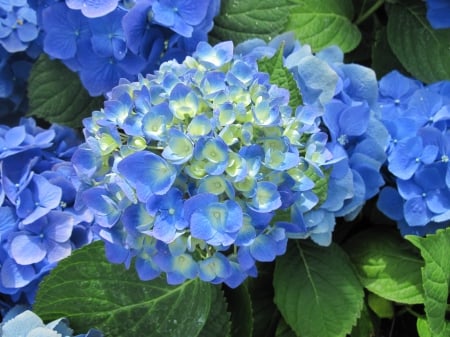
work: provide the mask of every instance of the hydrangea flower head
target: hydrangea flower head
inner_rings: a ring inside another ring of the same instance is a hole
[[[19,303],[27,304],[32,303],[38,282],[55,266],[55,263],[68,256],[72,250],[90,242],[93,238],[89,227],[92,217],[82,209],[75,209],[76,182],[74,170],[69,161],[75,147],[80,143],[74,131],[68,128],[55,125],[48,129],[39,128],[33,119],[22,119],[19,125],[14,127],[0,126],[0,217],[1,221],[0,232],[0,292],[8,296],[10,304]]]
[[[449,150],[450,148],[448,128],[450,117],[450,102],[449,93],[442,89],[448,84],[448,80],[434,84],[426,86],[395,72],[387,74],[380,82],[381,91],[380,102],[381,109],[378,117],[384,124],[389,132],[390,144],[387,150],[387,169],[390,176],[385,180],[394,182],[382,190],[378,199],[378,207],[387,216],[397,222],[403,235],[412,234],[423,235],[434,232],[438,228],[448,226],[450,219],[450,196],[449,192],[450,182]],[[403,83],[409,83],[406,92],[399,97],[396,87],[392,82],[398,83],[399,79]]]
[[[316,127],[312,132],[302,132],[303,124],[289,104],[289,91],[270,83],[268,74],[259,71],[257,63],[235,56],[232,42],[223,42],[213,47],[202,41],[193,55],[181,63],[170,61],[163,63],[158,71],[135,82],[124,82],[113,89],[104,109],[94,112],[92,117],[84,120],[86,143],[82,144],[73,157],[72,162],[85,187],[79,198],[95,215],[97,232],[106,243],[107,256],[111,262],[129,263],[135,257],[137,272],[142,279],[151,279],[164,272],[169,283],[180,283],[187,279],[198,277],[205,281],[237,286],[248,276],[256,276],[255,261],[271,261],[285,251],[288,237],[293,235],[309,236],[301,215],[310,211],[321,202],[314,191],[315,180],[328,179],[320,168],[331,160],[331,154],[325,145],[328,137]],[[273,219],[276,212],[281,212],[283,221]]]
[[[26,50],[31,42],[37,38],[39,34],[36,11],[30,7],[26,2],[22,4],[19,1],[19,4],[15,4],[10,10],[0,7],[0,10],[4,10],[5,14],[0,17],[0,45],[4,47],[8,52],[13,53]]]
[[[304,214],[299,210],[295,213],[295,217],[302,220],[313,240],[323,245],[329,244],[336,217],[345,217],[348,221],[355,218],[367,200],[377,194],[384,181],[380,173],[380,169],[386,159],[385,150],[388,145],[388,133],[384,125],[375,117],[378,89],[375,73],[371,69],[355,64],[344,64],[342,51],[336,46],[329,47],[314,55],[309,45],[301,45],[294,37],[292,33],[286,33],[275,38],[269,43],[256,39],[247,41],[236,47],[245,59],[257,59],[263,56],[273,56],[284,42],[284,64],[293,75],[301,92],[304,105],[297,108],[297,115],[302,124],[302,131],[315,132],[326,127],[329,139],[318,133],[313,136],[306,152],[306,158],[314,158],[314,161],[325,163],[327,159],[320,151],[324,146],[329,150],[334,158],[328,166],[328,190],[327,197],[320,207]],[[298,175],[296,180],[307,186],[311,182]],[[299,137],[298,131],[294,129],[292,133]],[[287,222],[284,226],[293,226]],[[301,234],[295,236],[301,238]]]

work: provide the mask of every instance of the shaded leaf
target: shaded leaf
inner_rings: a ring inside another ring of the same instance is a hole
[[[225,295],[228,301],[229,307],[228,307],[231,314],[231,325],[232,337],[248,337],[252,335],[253,329],[253,312],[251,299],[245,282],[235,289],[225,288]]]
[[[35,63],[32,68],[29,80],[28,90],[29,104],[30,105],[28,115],[37,117],[45,120],[51,123],[56,123],[76,128],[82,127],[82,119],[91,115],[92,111],[96,110],[102,106],[104,99],[103,97],[91,97],[81,83],[77,74],[71,71],[63,64],[59,61],[55,60],[50,60],[44,53]]]
[[[230,314],[227,310],[227,303],[225,298],[224,293],[219,286],[212,286],[211,289],[211,309],[207,320],[205,324],[198,337],[227,337],[231,336],[231,329]]]
[[[393,302],[389,301],[384,298],[372,293],[368,293],[368,305],[373,312],[380,318],[385,318],[392,319],[394,315],[394,309]]]
[[[357,323],[353,328],[350,334],[350,337],[371,337],[375,336],[375,331],[374,324],[372,320],[371,315],[368,308],[367,309],[367,305],[364,305],[362,310],[361,315],[357,322]]]
[[[436,30],[432,29],[425,16],[426,10],[424,3],[420,4],[415,3],[411,5],[394,5],[390,7],[387,31],[389,43],[394,53],[408,72],[421,81],[429,83],[441,80],[450,80],[450,29]]]
[[[280,314],[273,300],[274,296],[273,284],[273,279],[274,263],[263,263],[257,265],[258,273],[258,278],[249,278],[246,282],[251,299],[253,314],[253,337],[271,337],[274,335],[280,315]]]
[[[294,332],[285,321],[281,318],[277,326],[275,337],[296,337],[296,335]]]
[[[404,73],[406,72],[400,62],[394,54],[388,42],[387,35],[387,30],[384,26],[375,32],[375,40],[372,46],[372,61],[371,68],[376,72],[378,80],[379,79],[391,71],[396,70]]]

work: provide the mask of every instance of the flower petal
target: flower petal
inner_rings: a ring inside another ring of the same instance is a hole
[[[144,203],[151,195],[156,194],[158,195],[167,193],[174,182],[176,177],[176,169],[162,158],[152,153],[144,151],[138,151],[121,160],[117,166],[119,173],[123,175],[132,186],[136,188],[138,198]]]
[[[1,281],[4,287],[9,288],[20,288],[24,287],[30,283],[34,278],[36,274],[33,266],[27,265],[18,265],[13,259],[7,258],[3,263],[1,270]]]
[[[25,234],[18,234],[11,240],[10,247],[11,255],[18,264],[24,265],[28,265],[42,261],[45,257],[47,253],[46,244],[38,237]]]

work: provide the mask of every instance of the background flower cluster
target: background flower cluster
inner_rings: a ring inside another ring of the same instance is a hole
[[[450,325],[446,319],[450,266],[442,258],[450,244],[447,228],[450,220],[450,169],[449,165],[450,73],[448,42],[450,35],[449,0],[343,1],[281,0],[276,6],[269,0],[243,2],[236,0],[100,0],[2,0],[0,6],[0,303],[3,320],[0,335],[53,336],[100,336],[152,330],[163,335],[177,334],[230,336],[255,335],[369,336],[398,331],[396,320],[417,326],[407,331],[424,336],[448,336]],[[304,315],[306,302],[312,318],[334,311],[325,325]],[[142,315],[128,331],[120,322]],[[386,318],[393,322],[389,330],[382,324]],[[47,323],[27,309],[34,309]],[[344,304],[348,311],[335,310]]]

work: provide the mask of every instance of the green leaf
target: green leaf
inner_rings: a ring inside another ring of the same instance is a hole
[[[424,302],[426,315],[430,330],[434,337],[448,336],[449,327],[445,320],[449,290],[450,272],[450,227],[445,230],[438,230],[436,234],[428,235],[424,238],[415,236],[407,236],[406,238],[419,249],[426,265],[422,268],[422,280],[423,284],[425,301]]]
[[[410,73],[419,80],[429,83],[441,80],[450,80],[450,29],[440,30],[435,30],[431,28],[425,16],[426,11],[425,4],[414,4],[409,6],[403,5],[393,5],[389,11],[387,31],[389,43],[394,53],[406,69]]]
[[[272,58],[264,58],[258,61],[258,67],[259,71],[268,73],[270,76],[270,82],[278,86],[289,90],[290,99],[289,102],[290,107],[295,111],[298,106],[302,104],[302,98],[300,93],[300,89],[297,84],[292,74],[283,64],[283,53],[284,45],[283,43],[277,52]]]
[[[357,322],[356,326],[354,326],[350,334],[350,337],[364,337],[375,336],[375,331],[374,324],[372,320],[371,315],[368,308],[367,309],[367,305],[364,305],[362,310],[361,315]]]
[[[334,244],[326,248],[306,242],[296,241],[288,247],[288,252],[277,260],[274,277],[275,301],[283,317],[297,335],[304,337],[337,337],[344,336],[351,331],[361,313],[364,301],[364,295],[363,288],[354,272],[348,256],[338,245]]]
[[[393,302],[390,301],[373,293],[369,293],[368,296],[368,305],[373,312],[380,318],[385,318],[392,319],[394,315],[394,309]]]
[[[69,70],[65,65],[60,62],[55,60],[51,60],[43,54],[35,63],[32,68],[29,80],[28,90],[29,104],[30,105],[28,115],[44,119],[49,122],[61,124],[76,128],[82,127],[82,119],[91,115],[91,112],[101,107],[104,101],[104,97],[91,97],[81,83],[77,74]]]
[[[103,331],[106,337],[126,336],[173,337],[197,336],[207,320],[211,304],[211,285],[198,279],[190,280],[178,286],[171,286],[161,277],[151,281],[141,281],[134,270],[125,270],[124,266],[111,264],[106,260],[102,242],[96,242],[75,251],[70,256],[62,261],[43,281],[37,294],[34,310],[44,321],[53,320],[60,317],[67,317],[76,331],[84,332],[93,326]]]
[[[383,27],[375,31],[375,40],[372,46],[371,55],[372,53],[372,62],[371,67],[376,73],[379,79],[385,75],[390,71],[397,70],[403,73],[407,73],[406,72],[402,65],[393,52],[388,42],[387,35],[387,29]]]
[[[430,332],[429,326],[425,318],[419,317],[416,324],[417,330],[419,337],[432,337],[431,330]]]
[[[294,332],[285,321],[281,318],[277,326],[275,337],[296,337],[296,335]]]
[[[236,44],[252,38],[260,38],[267,41],[271,38],[285,31],[285,27],[287,22],[290,8],[289,0],[279,0],[275,1],[269,0],[248,0],[244,1],[238,0],[223,0],[221,3],[221,9],[220,13],[214,20],[214,27],[210,35],[210,42],[215,44],[221,41],[231,40]]]
[[[420,269],[423,265],[423,261],[412,246],[395,231],[381,230],[375,230],[371,229],[360,233],[351,238],[344,247],[352,260],[353,261],[362,284],[370,291],[382,297],[395,302],[410,304],[424,303]]]
[[[253,314],[253,337],[273,337],[276,329],[280,314],[273,301],[274,295],[273,284],[273,272],[275,263],[261,263],[257,265],[258,273],[258,278],[250,278],[246,280],[246,282],[251,299]]]
[[[331,45],[337,45],[345,52],[353,50],[359,43],[361,39],[361,34],[357,27],[351,21],[353,17],[353,5],[351,0],[292,0],[296,4],[291,10],[288,23],[286,27],[286,31],[294,31],[297,37],[302,44],[309,44],[315,52]]]
[[[225,293],[229,306],[229,311],[231,312],[232,336],[235,337],[247,337],[252,336],[253,328],[253,312],[251,299],[247,287],[245,283],[234,289],[226,288]]]
[[[425,318],[419,317],[417,320],[416,326],[419,337],[434,337],[430,329],[428,322]],[[450,325],[448,321],[446,323],[445,331],[442,336],[450,336]]]
[[[211,307],[209,315],[207,320],[205,324],[198,337],[231,337],[231,329],[230,314],[227,310],[227,303],[223,292],[219,286],[212,286],[211,289]]]

